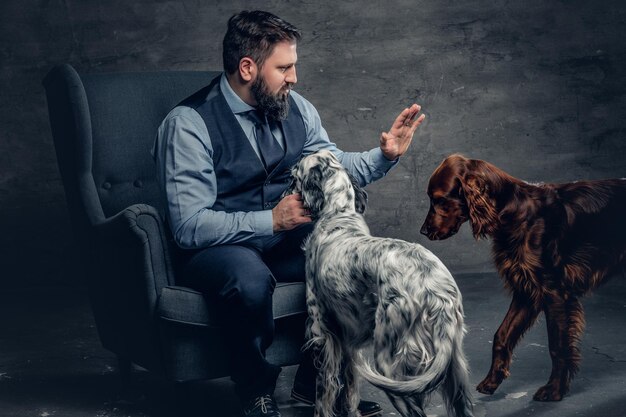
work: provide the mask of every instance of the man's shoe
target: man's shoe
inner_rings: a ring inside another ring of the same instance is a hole
[[[268,395],[261,396],[251,399],[245,407],[244,410],[244,417],[282,417],[278,409],[276,402],[272,396],[268,394]]]
[[[291,398],[308,405],[314,405],[315,401],[315,388],[313,387],[302,384],[295,380],[291,393]],[[381,406],[376,402],[361,400],[359,403],[358,407],[361,417],[372,417],[381,414],[382,412]]]

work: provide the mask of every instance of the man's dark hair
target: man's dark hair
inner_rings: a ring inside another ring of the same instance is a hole
[[[275,45],[283,41],[298,41],[301,37],[300,31],[294,26],[269,12],[261,11],[243,11],[232,16],[228,22],[228,28],[223,41],[223,63],[226,73],[231,74],[237,71],[240,60],[244,57],[250,57],[260,68],[272,52]]]

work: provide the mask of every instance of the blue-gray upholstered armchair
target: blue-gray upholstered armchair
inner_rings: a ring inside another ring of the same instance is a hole
[[[128,374],[133,363],[178,382],[215,378],[228,375],[226,352],[220,338],[220,330],[211,307],[198,291],[178,285],[173,267],[174,245],[162,219],[154,166],[150,153],[157,127],[169,110],[181,100],[208,83],[216,73],[188,71],[132,73],[78,74],[71,65],[62,65],[52,69],[42,81],[46,91],[51,129],[77,247],[86,251],[76,255],[86,257],[84,274],[100,339],[103,346],[117,355],[123,373]],[[281,366],[298,363],[304,334],[305,307],[303,283],[278,284],[274,294],[275,339],[267,354],[269,360]]]

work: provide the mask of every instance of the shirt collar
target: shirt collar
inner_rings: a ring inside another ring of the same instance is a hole
[[[231,110],[235,114],[239,114],[255,110],[255,108],[244,102],[234,91],[229,84],[225,73],[223,73],[220,80],[220,88]]]

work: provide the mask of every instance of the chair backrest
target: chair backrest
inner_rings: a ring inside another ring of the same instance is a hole
[[[191,71],[79,74],[69,65],[62,65],[52,69],[44,79],[43,83],[46,89],[52,132],[71,217],[75,227],[84,228],[113,215],[132,204],[143,203],[160,208],[160,199],[155,177],[155,167],[150,153],[158,126],[168,112],[180,101],[209,83],[219,72],[211,71]]]

